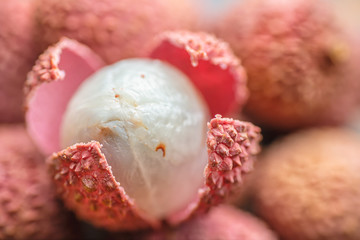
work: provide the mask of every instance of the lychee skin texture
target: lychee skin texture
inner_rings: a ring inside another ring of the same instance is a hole
[[[39,32],[38,31],[39,42],[45,50],[49,45],[56,43],[63,36],[69,37],[87,45],[99,55],[108,63],[113,63],[122,59],[134,57],[145,57],[150,46],[151,40],[159,33],[166,30],[185,29],[192,29],[196,21],[194,9],[192,9],[189,1],[175,0],[139,0],[135,1],[129,0],[116,1],[110,0],[97,1],[87,0],[66,0],[62,1],[54,0],[36,0],[35,3],[37,7],[36,16]]]
[[[269,147],[258,161],[257,171],[254,172],[255,185],[253,191],[256,212],[285,240],[317,240],[321,239],[334,240],[353,240],[360,239],[360,155],[360,137],[349,130],[325,128],[308,130],[291,135]]]
[[[0,80],[0,122],[19,122],[23,121],[23,110],[22,106],[23,100],[23,92],[22,94],[23,85],[26,79],[26,74],[31,68],[36,59],[38,53],[35,48],[32,38],[34,27],[33,28],[31,1],[29,0],[13,0],[11,1],[0,1]]]
[[[0,128],[0,149],[2,153],[0,157],[0,239],[71,239],[76,236],[72,235],[70,226],[65,222],[67,218],[64,211],[57,202],[54,189],[50,180],[44,160],[42,155],[38,152],[28,136],[23,125],[2,125]]]
[[[167,239],[178,240],[186,240],[199,239],[214,240],[223,239],[225,240],[230,239],[253,240],[276,240],[277,238],[273,232],[269,230],[265,223],[250,214],[230,206],[222,205],[211,210],[208,214],[191,220],[174,229],[152,234],[144,238],[147,240],[163,240]]]
[[[253,1],[245,1],[229,13],[218,29],[218,35],[230,43],[236,55],[241,58],[248,75],[248,85],[250,97],[244,111],[259,125],[282,130],[288,130],[313,125],[342,123],[349,115],[355,104],[355,99],[358,94],[358,88],[354,58],[352,54],[355,46],[349,42],[345,27],[340,28],[325,1],[317,1],[297,0],[293,1],[273,0],[255,0]]]

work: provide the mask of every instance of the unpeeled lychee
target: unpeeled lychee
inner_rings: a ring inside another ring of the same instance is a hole
[[[353,240],[360,239],[360,147],[360,136],[348,130],[333,128],[325,128],[302,131],[289,136],[270,146],[264,153],[253,176],[254,184],[253,189],[255,209],[280,236],[283,240],[317,240],[321,239],[334,240]]]
[[[1,151],[0,162],[0,239],[71,239],[76,236],[72,235],[72,227],[66,222],[67,218],[65,210],[61,208],[55,197],[55,191],[51,182],[47,170],[43,157],[34,146],[27,134],[23,125],[2,125],[0,128],[0,146]]]
[[[206,239],[207,240],[230,239],[253,240],[273,240],[277,239],[274,233],[268,229],[265,223],[250,214],[230,206],[223,205],[215,208],[210,211],[208,215],[202,216],[185,223],[175,229],[165,230],[158,233],[150,234],[143,239],[152,240],[163,240],[167,239],[178,240]]]
[[[0,2],[0,23],[1,27],[0,32],[0,122],[18,122],[23,121],[23,110],[22,106],[23,102],[23,95],[22,91],[27,72],[31,70],[31,68],[34,63],[39,52],[35,51],[35,45],[33,41],[33,36],[34,28],[32,18],[33,9],[31,5],[32,1],[28,0],[16,0],[8,1],[4,0]]]
[[[54,0],[35,0],[36,8],[36,16],[38,27],[39,42],[45,50],[50,44],[54,44],[63,36],[69,37],[87,45],[103,58],[107,63],[113,63],[121,59],[133,57],[145,57],[152,39],[159,33],[166,30],[185,29],[193,29],[196,21],[195,12],[189,1],[177,0],[139,0],[135,1],[129,0],[116,1],[110,0],[97,1],[87,0],[66,0],[62,1]]]
[[[283,130],[289,130],[311,125],[328,124],[335,124],[344,122],[354,107],[358,93],[359,82],[356,73],[357,69],[354,52],[356,45],[349,40],[346,25],[338,25],[326,1],[319,0],[315,1],[299,0],[292,1],[276,0],[255,0],[253,1],[245,1],[237,7],[232,9],[218,29],[218,35],[230,43],[236,53],[242,60],[248,74],[248,84],[250,95],[245,111],[260,125]]]

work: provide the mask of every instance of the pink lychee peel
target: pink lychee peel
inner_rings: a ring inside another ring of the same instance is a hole
[[[86,144],[80,143],[52,155],[48,160],[52,175],[59,191],[66,204],[70,209],[74,209],[79,217],[90,220],[94,225],[112,230],[133,230],[150,227],[157,228],[160,224],[156,220],[147,218],[139,212],[130,197],[126,195],[125,191],[115,179],[105,157],[101,152],[99,143],[94,141]]]
[[[255,159],[255,155],[260,152],[260,146],[258,145],[262,138],[259,128],[248,122],[243,122],[238,120],[234,120],[230,118],[222,118],[221,115],[216,115],[208,124],[207,142],[208,156],[208,162],[204,172],[205,178],[205,182],[203,187],[199,189],[197,198],[185,209],[175,214],[168,219],[168,222],[173,225],[179,224],[193,216],[206,212],[213,206],[217,205],[223,202],[233,193],[237,191],[242,183],[242,177],[253,169],[253,164]]]
[[[39,58],[29,75],[25,84],[25,90],[26,100],[25,104],[26,110],[26,118],[27,128],[30,134],[44,154],[49,155],[60,150],[59,139],[59,135],[62,118],[68,102],[81,83],[90,75],[105,65],[98,56],[85,46],[75,41],[64,38],[55,45],[46,50]]]
[[[241,109],[248,97],[248,90],[246,86],[246,73],[239,59],[235,56],[227,43],[216,38],[212,35],[204,32],[174,31],[170,31],[159,35],[153,44],[153,49],[150,55],[151,58],[159,59],[167,62],[175,66],[187,75],[196,87],[203,95],[209,107],[212,117],[216,114],[230,114],[237,110]]]

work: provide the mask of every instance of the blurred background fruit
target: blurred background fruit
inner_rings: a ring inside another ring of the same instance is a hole
[[[295,133],[272,144],[263,153],[259,160],[257,168],[252,177],[252,181],[250,186],[254,209],[279,235],[283,240],[318,240],[322,239],[335,240],[351,240],[360,239],[360,174],[360,136],[344,128],[320,128],[318,129],[306,130]]]
[[[5,0],[0,0],[0,80],[0,122],[19,122],[23,121],[23,94],[22,90],[26,77],[27,72],[30,70],[39,53],[33,40],[34,28],[32,18],[33,8],[31,0],[13,0],[9,1]]]

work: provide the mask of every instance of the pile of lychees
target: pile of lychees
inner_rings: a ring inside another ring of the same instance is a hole
[[[102,0],[0,0],[0,149],[0,239],[178,239],[309,240],[335,239],[350,240],[360,239],[360,120],[358,116],[360,101],[360,29],[357,23],[360,7],[356,0],[347,0],[341,3],[334,0],[237,0],[225,7],[226,2],[166,0]]]

